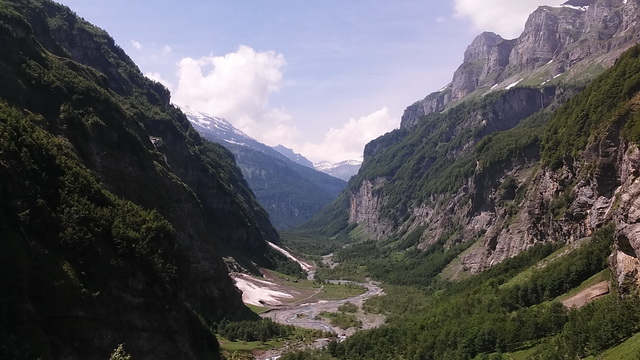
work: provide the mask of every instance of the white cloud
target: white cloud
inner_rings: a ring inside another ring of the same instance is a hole
[[[324,160],[335,162],[351,159],[358,159],[362,158],[364,146],[369,142],[383,134],[396,128],[399,121],[390,115],[388,108],[384,107],[383,108],[368,115],[356,119],[352,118],[339,128],[332,128],[326,133],[322,142],[318,144],[310,143],[305,143],[301,149],[301,153],[313,161],[316,162]]]
[[[163,78],[160,73],[154,72],[149,72],[144,74],[146,77],[150,79],[160,83],[165,86],[165,87],[171,91],[172,91],[173,87],[173,85],[168,81]]]
[[[268,145],[282,144],[295,149],[314,161],[328,160],[336,162],[344,160],[361,158],[365,144],[397,126],[399,120],[392,117],[386,107],[365,116],[356,119],[352,118],[341,126],[329,129],[320,143],[307,142],[300,146],[300,132],[293,124],[292,118],[284,109],[275,107],[270,104],[270,96],[281,89],[284,83],[282,69],[286,64],[284,56],[273,51],[259,52],[247,46],[241,46],[237,51],[223,56],[211,56],[199,58],[183,58],[178,65],[178,83],[173,94],[173,102],[179,105],[186,106],[217,116],[225,118],[247,134]],[[157,74],[148,74],[147,76],[163,83]]]
[[[171,53],[172,52],[172,48],[168,45],[165,45],[162,49],[162,55],[165,56]]]
[[[545,5],[559,5],[567,0],[549,0],[545,1],[537,0],[486,0],[482,1],[476,0],[454,0],[456,15],[462,17],[467,17],[471,19],[478,31],[490,31],[495,32],[506,38],[517,38],[521,33],[528,17],[538,6]]]
[[[178,65],[178,83],[173,99],[176,104],[190,107],[208,113],[225,118],[237,127],[251,136],[270,145],[291,143],[299,131],[290,124],[292,118],[282,109],[272,108],[269,103],[270,95],[280,90],[283,83],[283,76],[281,70],[286,64],[284,56],[273,51],[257,52],[249,46],[240,46],[237,51],[223,56],[213,56],[198,58],[183,58]]]
[[[135,40],[131,40],[131,43],[133,47],[137,50],[141,50],[142,48],[142,47],[141,43]]]

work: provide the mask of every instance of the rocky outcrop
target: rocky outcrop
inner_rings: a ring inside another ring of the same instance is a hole
[[[484,212],[480,217],[471,220],[472,228],[464,230],[465,237],[472,238],[481,232],[495,215],[479,209],[485,207],[481,203],[488,199],[486,195],[475,203],[468,203],[468,199],[475,193],[478,186],[471,181],[452,196],[436,196],[426,204],[403,205],[393,211],[412,220],[408,222],[385,215],[385,187],[393,181],[393,176],[380,176],[370,180],[364,179],[356,190],[350,192],[349,223],[362,225],[373,238],[381,239],[389,235],[390,231],[396,231],[398,226],[412,228],[419,226],[425,226],[429,235],[422,246],[426,246],[437,239],[451,228],[452,224],[465,223],[471,208]],[[446,115],[450,117],[431,119],[429,123],[424,124],[420,130],[427,138],[434,132],[442,135],[434,140],[434,144],[450,142],[457,137],[467,138],[446,156],[463,156],[472,151],[475,143],[486,136],[513,128],[522,120],[548,107],[554,102],[557,89],[550,87],[541,90],[530,88],[517,88],[495,95],[491,101],[483,105],[476,105],[469,103],[468,109]],[[375,157],[403,141],[410,131],[406,129],[400,129],[374,140],[365,147],[365,171],[378,165],[389,166],[380,163]],[[430,166],[436,161],[433,159],[423,159],[420,172],[428,172]],[[408,149],[397,151],[401,154],[409,154]],[[420,158],[425,158],[425,155],[413,155]],[[456,125],[443,125],[451,122]],[[402,204],[412,203],[403,200]],[[401,171],[412,171],[405,169]]]
[[[450,102],[451,98],[451,85],[449,85],[440,91],[429,95],[424,99],[416,102],[405,109],[401,120],[400,129],[410,129],[416,126],[422,117],[428,114],[440,112],[440,111],[444,110],[446,104]]]
[[[384,202],[380,189],[384,186],[386,180],[382,178],[378,178],[373,181],[364,180],[356,191],[352,191],[349,195],[349,222],[364,225],[368,233],[376,238],[381,238],[388,234],[393,228],[393,224],[381,216],[382,211],[382,206]]]
[[[462,262],[467,269],[475,273],[518,253],[537,243],[547,241],[568,243],[590,236],[592,232],[609,223],[616,224],[618,249],[612,257],[613,268],[617,270],[620,279],[631,277],[628,273],[639,270],[630,266],[636,251],[640,249],[640,243],[634,244],[627,240],[638,241],[640,233],[639,218],[634,215],[640,203],[636,203],[640,194],[639,175],[640,158],[637,146],[621,141],[619,131],[614,128],[609,130],[607,137],[589,147],[580,161],[556,171],[545,168],[536,171],[532,166],[500,175],[501,182],[508,177],[516,178],[516,191],[525,191],[523,201],[516,203],[500,201],[500,190],[492,190],[488,197],[493,206],[489,211],[492,219],[488,224],[482,246],[465,255]],[[475,213],[468,223],[474,223],[473,217],[486,217],[486,213]]]
[[[612,0],[590,0],[577,2],[584,5],[575,5],[571,2],[559,7],[542,6],[531,14],[520,37],[512,40],[506,40],[495,34],[486,32],[476,37],[465,53],[464,60],[454,74],[452,83],[442,90],[431,94],[407,108],[402,116],[401,128],[414,128],[425,114],[441,111],[463,99],[468,95],[475,92],[485,93],[500,90],[518,85],[539,86],[575,79],[583,81],[596,75],[602,69],[611,66],[619,55],[639,40],[639,6],[635,1]]]
[[[640,286],[640,151],[637,146],[631,146],[624,154],[620,166],[620,186],[615,190],[614,219],[616,226],[616,243],[614,251],[610,258],[610,265],[622,292],[627,293]]]
[[[493,33],[486,32],[477,36],[465,52],[463,64],[456,70],[453,76],[451,100],[457,100],[474,91],[485,80],[486,76],[494,71],[489,65],[489,59],[497,45],[505,41],[503,38]]]

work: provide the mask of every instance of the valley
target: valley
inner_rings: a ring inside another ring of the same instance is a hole
[[[315,165],[343,180],[315,170],[311,162],[285,146],[270,147],[250,137],[224,119],[173,104],[170,89],[144,74],[108,33],[76,15],[71,9],[49,0],[0,0],[0,57],[0,269],[0,359],[235,359],[327,360],[452,359],[637,359],[640,353],[640,44],[640,0],[570,0],[558,6],[541,6],[531,13],[520,36],[511,40],[487,31],[473,39],[448,85],[407,106],[398,128],[370,141],[363,150],[363,161]],[[256,117],[271,113],[259,108]]]
[[[357,331],[377,328],[385,323],[386,318],[383,314],[366,312],[363,307],[367,300],[384,295],[382,288],[373,282],[363,283],[344,280],[324,280],[320,282],[315,281],[316,266],[300,259],[281,247],[272,245],[282,253],[298,262],[307,273],[307,279],[297,279],[265,269],[261,269],[263,277],[253,277],[246,274],[233,274],[236,285],[243,293],[243,301],[254,309],[263,319],[270,319],[281,324],[322,331],[328,337],[317,339],[312,342],[304,342],[288,341],[285,347],[266,351],[252,350],[257,359],[268,359],[296,349],[301,350],[312,348],[322,349],[331,341],[342,341],[352,335]],[[352,316],[354,326],[332,322],[330,314],[340,314]],[[225,345],[223,341],[223,349],[233,349],[233,344]],[[336,264],[329,263],[325,265],[331,267]],[[330,255],[323,258],[330,260]],[[345,307],[350,307],[346,312]]]

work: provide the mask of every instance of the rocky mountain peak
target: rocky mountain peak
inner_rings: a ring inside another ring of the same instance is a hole
[[[517,86],[552,86],[564,81],[578,80],[582,81],[592,78],[605,68],[611,66],[620,54],[637,43],[640,34],[638,20],[640,13],[638,2],[627,0],[571,0],[559,6],[541,6],[529,16],[522,34],[516,39],[506,40],[497,34],[486,32],[476,37],[466,50],[463,62],[454,74],[451,84],[439,91],[431,94],[408,107],[402,117],[401,128],[414,128],[424,115],[442,111],[463,100],[472,93],[480,95]]]
[[[504,40],[501,36],[491,32],[483,32],[482,34],[478,35],[468,47],[465,52],[464,58],[464,62],[470,62],[479,60],[483,60],[487,59],[490,55],[492,50],[496,45]]]

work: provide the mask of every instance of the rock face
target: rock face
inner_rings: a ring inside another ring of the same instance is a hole
[[[420,153],[421,147],[437,146],[449,142],[458,144],[442,156],[458,157],[468,155],[473,149],[475,142],[494,133],[511,129],[524,119],[552,105],[556,94],[555,88],[546,88],[542,90],[530,88],[516,88],[499,94],[495,94],[491,100],[481,105],[470,104],[467,108],[429,120],[418,130],[425,139],[419,141],[415,149],[409,145],[398,151],[399,155],[393,155],[387,158],[393,162],[398,156],[407,157],[399,161],[399,172],[414,172],[418,174],[429,173],[438,160],[434,153],[427,155]],[[366,224],[367,231],[374,237],[380,239],[403,226],[413,227],[426,225],[432,239],[437,239],[451,224],[451,217],[465,217],[469,206],[460,202],[468,198],[475,185],[471,183],[464,184],[454,197],[455,201],[442,197],[431,198],[429,204],[438,204],[434,207],[421,204],[408,205],[412,193],[415,189],[407,189],[397,211],[401,214],[397,217],[407,216],[415,222],[409,225],[398,219],[391,219],[384,215],[387,204],[387,186],[393,186],[393,175],[377,176],[363,180],[349,192],[350,202],[349,223]],[[364,171],[369,172],[373,168],[384,168],[390,166],[376,157],[385,155],[386,151],[392,151],[410,136],[420,138],[406,129],[399,129],[369,143],[365,149]],[[413,170],[402,169],[403,164],[408,163],[417,158],[422,160]],[[455,140],[458,136],[466,140]],[[483,207],[480,203],[474,207]]]
[[[475,92],[482,94],[519,85],[538,86],[556,83],[561,80],[565,81],[585,79],[593,76],[603,69],[610,66],[620,54],[638,41],[638,30],[639,4],[634,1],[612,0],[593,0],[589,1],[570,2],[560,7],[542,6],[531,14],[520,37],[508,41],[493,33],[484,33],[478,36],[467,49],[462,65],[455,72],[451,83],[442,90],[431,94],[408,107],[402,116],[401,128],[415,128],[423,115],[443,110]]]
[[[350,193],[349,214],[349,223],[364,224],[371,233],[377,234],[378,237],[383,237],[392,230],[394,224],[380,217],[381,212],[384,199],[379,192],[380,188],[385,184],[385,179],[379,178],[372,182],[364,180],[357,192]]]
[[[623,293],[628,292],[640,286],[640,178],[640,151],[637,146],[632,146],[625,151],[619,166],[619,174],[620,186],[614,189],[614,193],[619,200],[618,204],[612,209],[614,221],[616,225],[617,235],[615,251],[610,258],[610,264],[614,272],[615,278],[620,286]]]

